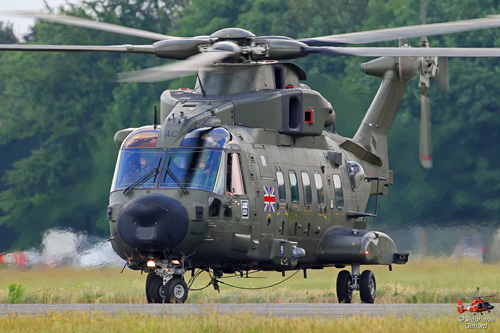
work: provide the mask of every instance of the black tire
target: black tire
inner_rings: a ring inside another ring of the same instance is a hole
[[[372,271],[368,270],[364,270],[366,271],[363,271],[360,277],[360,294],[361,300],[362,302],[367,303],[373,304],[375,300],[376,288],[376,282],[375,277]]]
[[[150,293],[150,287],[152,282],[155,278],[159,278],[159,277],[156,273],[152,272],[150,272],[147,276],[145,287],[146,296],[148,304],[149,303],[153,303],[153,300]]]
[[[167,303],[184,303],[188,296],[188,289],[187,285],[183,279],[179,276],[175,276],[165,285],[166,293],[169,297],[165,299]]]
[[[153,273],[154,275],[151,279],[151,281],[147,290],[148,304],[150,298],[151,300],[150,304],[151,303],[156,303],[158,304],[167,303],[167,299],[170,299],[164,293],[164,292],[166,288],[163,288],[163,278]]]
[[[350,288],[352,283],[352,277],[349,271],[345,270],[343,270],[338,273],[336,288],[338,300],[339,303],[351,303],[352,297],[352,289]]]

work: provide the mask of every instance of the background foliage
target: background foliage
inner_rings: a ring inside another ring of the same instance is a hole
[[[161,60],[141,55],[28,53],[0,53],[0,215],[0,250],[37,244],[42,231],[52,227],[70,227],[103,236],[107,236],[106,207],[117,150],[112,139],[115,132],[123,128],[145,125],[152,122],[152,109],[164,89],[194,85],[192,78],[154,84],[120,84],[113,82],[116,73],[161,64]],[[499,59],[462,58],[450,60],[450,91],[445,95],[435,86],[431,88],[433,128],[434,168],[426,171],[418,162],[418,134],[420,94],[415,79],[411,84],[389,137],[391,167],[395,173],[395,183],[381,203],[380,217],[374,222],[388,225],[468,223],[472,220],[493,221],[500,213],[500,128]],[[184,1],[162,0],[85,0],[52,11],[172,35],[187,36],[206,35],[225,27],[242,27],[260,35],[278,34],[296,38],[318,36],[420,23],[419,2],[407,0],[244,0]],[[308,84],[330,100],[337,113],[337,128],[340,134],[352,137],[381,81],[362,74],[358,66],[369,58],[335,58],[313,55],[296,62],[308,72]],[[38,22],[26,38],[26,42],[44,44],[146,44],[152,41],[107,33]],[[500,0],[446,0],[438,1],[428,0],[427,23],[475,18],[500,13]],[[432,46],[495,47],[500,39],[499,28],[428,38]],[[11,43],[16,41],[10,24],[0,23],[0,43]],[[416,47],[419,39],[406,41]],[[396,46],[398,41],[378,45]]]

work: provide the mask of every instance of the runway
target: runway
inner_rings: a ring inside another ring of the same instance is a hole
[[[264,304],[256,304],[247,303],[243,304],[113,304],[0,304],[0,314],[36,314],[71,311],[80,312],[106,312],[111,313],[152,314],[164,316],[177,316],[250,313],[261,316],[298,317],[305,316],[337,317],[363,315],[377,316],[390,315],[402,316],[406,315],[423,316],[458,316],[457,304],[346,304],[300,303],[282,304],[278,303]],[[500,304],[493,304],[495,308],[490,315],[494,315]]]

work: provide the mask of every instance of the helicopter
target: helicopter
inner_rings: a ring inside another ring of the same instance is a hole
[[[8,14],[33,17],[41,20],[156,40],[152,45],[0,45],[2,51],[110,52],[150,54],[180,62],[118,75],[121,82],[157,82],[197,73],[195,87],[164,91],[160,98],[160,112],[155,110],[152,125],[118,130],[113,139],[119,149],[107,213],[112,247],[130,269],[147,273],[145,287],[147,303],[185,303],[189,290],[184,274],[197,270],[212,272],[214,288],[224,274],[242,274],[251,270],[283,272],[297,270],[352,267],[339,272],[336,283],[337,298],[340,303],[351,303],[353,291],[358,291],[362,302],[375,303],[376,281],[372,270],[361,271],[361,265],[396,265],[408,263],[409,253],[399,253],[393,240],[385,233],[367,229],[367,217],[376,217],[379,196],[386,195],[393,180],[393,172],[389,167],[387,137],[410,80],[418,76],[422,93],[421,162],[424,167],[431,167],[428,97],[429,79],[438,75],[438,57],[500,56],[498,49],[430,48],[425,36],[417,49],[404,45],[395,48],[338,46],[451,33],[500,26],[500,18],[492,17],[472,20],[369,31],[302,39],[279,36],[259,36],[240,28],[226,28],[205,36],[181,38],[67,16],[28,11],[15,11]],[[382,83],[354,138],[341,137],[335,130],[336,115],[330,102],[303,83],[308,75],[298,66],[288,61],[312,55],[380,57],[360,65],[363,73],[382,79]],[[376,196],[375,213],[366,213],[369,196]]]
[[[491,295],[488,296],[466,297],[462,297],[465,298],[474,298],[474,299],[469,307],[464,307],[459,298],[457,298],[458,305],[457,308],[458,312],[461,313],[468,311],[473,312],[475,316],[477,313],[481,313],[482,316],[484,311],[488,311],[489,314],[494,307],[489,303],[482,300],[482,298],[491,297]]]

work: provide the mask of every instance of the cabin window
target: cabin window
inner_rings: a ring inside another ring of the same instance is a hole
[[[336,207],[340,209],[344,207],[344,203],[343,192],[342,188],[341,179],[339,175],[333,175],[334,188],[335,190]]]
[[[233,195],[242,195],[246,194],[241,169],[240,156],[236,153],[229,153],[227,158],[226,193]]]
[[[324,196],[324,189],[323,185],[322,176],[319,174],[315,173],[314,176],[315,183],[317,196],[317,202],[320,206],[324,205],[325,201]]]
[[[306,206],[310,206],[312,203],[312,193],[311,184],[310,180],[309,175],[307,172],[303,172],[301,173],[303,186],[304,192],[304,202]]]
[[[289,174],[290,185],[291,191],[292,202],[297,203],[299,202],[299,193],[297,179],[296,175],[294,171],[290,171]]]
[[[282,201],[286,201],[286,192],[284,176],[282,172],[281,171],[277,171],[278,190],[279,200]]]

